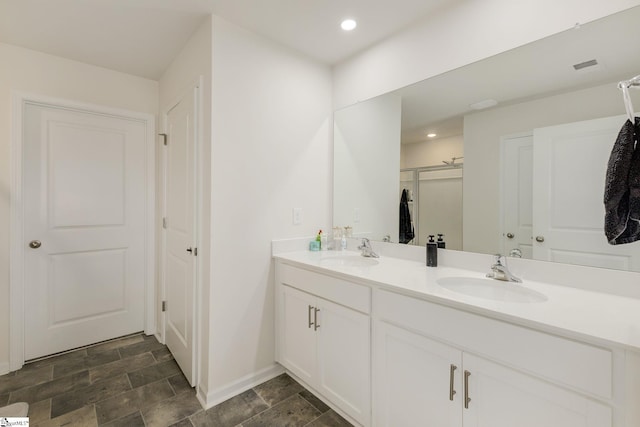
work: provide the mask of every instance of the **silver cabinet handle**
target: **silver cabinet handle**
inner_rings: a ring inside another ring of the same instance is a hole
[[[33,240],[29,243],[29,247],[33,249],[36,249],[40,247],[41,246],[41,242],[38,240]]]
[[[541,243],[545,241],[544,236],[538,236],[535,238],[536,242],[537,242]]]
[[[464,408],[467,409],[469,408],[469,404],[471,400],[469,397],[469,377],[471,374],[469,371],[465,370],[464,373]]]
[[[506,234],[506,237],[510,239],[513,239],[515,237],[514,234],[509,232],[509,233]]]
[[[318,322],[317,315],[320,310],[321,309],[315,308],[314,309],[314,331],[316,331],[320,326]]]
[[[454,395],[457,393],[454,389],[454,383],[455,371],[458,367],[452,364],[450,366],[450,380],[449,397],[450,401],[454,401]]]
[[[314,324],[312,321],[311,316],[312,309],[315,308],[310,305],[308,307],[308,328],[310,328],[315,325]]]

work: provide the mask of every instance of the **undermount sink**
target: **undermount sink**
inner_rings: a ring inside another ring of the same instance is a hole
[[[380,262],[373,258],[363,257],[359,255],[342,255],[338,256],[335,256],[322,259],[319,263],[324,266],[340,266],[363,267],[376,265]]]
[[[447,277],[436,280],[437,284],[450,291],[474,297],[491,300],[522,303],[537,303],[547,301],[547,297],[543,294],[533,290],[523,287],[519,284],[511,282],[499,281],[493,279],[489,279],[468,277]]]

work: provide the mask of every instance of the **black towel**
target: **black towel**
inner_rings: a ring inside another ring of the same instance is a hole
[[[634,242],[640,239],[640,149],[636,149],[637,141],[640,130],[640,118],[635,118],[635,124],[628,120],[624,123],[614,144],[608,164],[606,177],[604,198],[605,210],[605,234],[610,244],[614,245]]]
[[[399,209],[399,242],[405,244],[409,243],[415,236],[413,226],[411,220],[410,210],[408,205],[408,201],[407,190],[403,188]]]

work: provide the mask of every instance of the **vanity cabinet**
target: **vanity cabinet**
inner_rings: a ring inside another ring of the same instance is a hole
[[[479,427],[483,426],[502,427],[537,427],[541,426],[574,427],[612,427],[612,409],[607,405],[537,378],[525,374],[521,372],[468,353],[463,353],[463,371],[469,374],[466,388],[470,400],[467,407],[463,406],[463,426]]]
[[[376,380],[376,386],[374,398],[374,417],[376,426],[435,426],[458,426],[462,424],[461,397],[462,385],[461,378],[462,358],[461,351],[384,322],[376,322],[375,350],[376,360],[373,373]]]
[[[588,394],[610,395],[611,365],[608,351],[525,329],[407,297],[382,292],[379,305],[381,318],[375,322],[375,362],[373,375],[376,380],[374,399],[374,426],[401,426],[528,427],[612,427],[612,408]],[[556,353],[562,346],[575,347],[569,356],[583,355],[572,360],[564,353]],[[522,345],[519,351],[503,352],[506,346]],[[583,388],[582,393],[571,390],[567,383]],[[536,361],[544,353],[550,362]],[[469,346],[484,340],[487,345]],[[428,322],[416,322],[420,316]],[[430,317],[429,310],[438,317]],[[553,375],[564,370],[564,375]],[[537,348],[540,341],[544,347]]]
[[[606,427],[611,426],[611,409],[585,397],[466,352],[380,321],[376,324],[377,360],[374,373],[376,380],[376,391],[374,403],[376,426],[433,426],[452,427],[456,426],[527,427]]]
[[[389,284],[395,276],[390,270],[383,270],[379,278],[368,280],[330,271],[325,274],[320,264],[307,267],[276,260],[276,358],[294,377],[357,425],[382,427],[413,426],[456,427],[640,427],[640,353],[587,335],[567,334],[553,325],[540,324],[496,311],[494,317],[481,307],[454,301],[444,304],[422,296],[422,292]]]
[[[362,425],[370,425],[370,343],[370,288],[286,265],[278,265],[276,269],[277,285],[277,360],[295,376]]]

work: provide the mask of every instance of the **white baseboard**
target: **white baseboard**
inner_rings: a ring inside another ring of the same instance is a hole
[[[0,364],[0,375],[4,375],[10,372],[10,364],[7,362],[3,362],[1,363]]]
[[[281,365],[275,363],[266,368],[241,378],[232,383],[226,385],[209,392],[202,385],[198,386],[197,397],[204,409],[208,409],[237,395],[277,376],[285,372]]]

